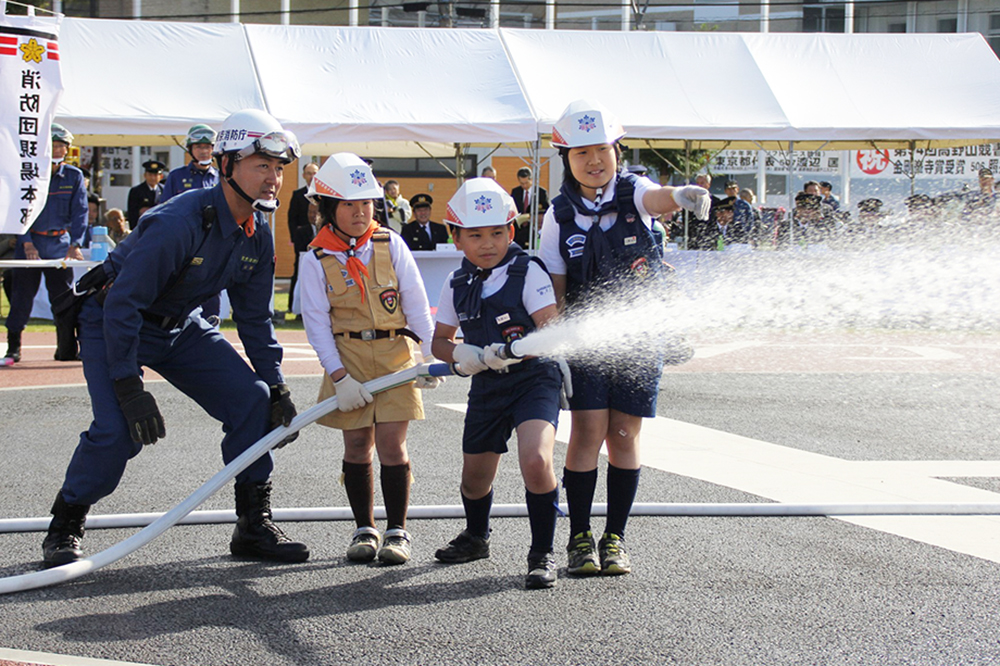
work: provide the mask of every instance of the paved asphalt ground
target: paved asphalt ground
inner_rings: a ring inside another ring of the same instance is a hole
[[[1000,664],[1000,556],[964,554],[997,541],[1000,518],[936,518],[955,548],[893,533],[925,518],[894,518],[883,530],[826,517],[633,517],[627,534],[635,570],[629,577],[560,580],[553,591],[524,591],[522,581],[529,527],[522,517],[495,520],[491,559],[458,566],[438,565],[431,555],[463,527],[456,519],[413,520],[414,560],[401,567],[349,565],[342,556],[353,526],[345,522],[286,524],[289,534],[310,544],[313,558],[301,565],[281,566],[233,561],[228,555],[229,525],[178,527],[124,560],[66,585],[0,597],[0,648],[158,665],[495,664]],[[1000,501],[997,442],[1000,438],[1000,334],[957,336],[923,333],[757,335],[744,333],[696,341],[696,360],[664,374],[659,416],[701,426],[708,439],[741,436],[783,456],[866,462],[940,461],[946,487]],[[26,363],[0,373],[0,515],[5,518],[45,515],[91,408],[75,364],[51,364],[50,334],[35,334]],[[166,383],[150,383],[166,417],[168,438],[133,460],[118,491],[94,508],[101,514],[168,510],[220,469],[218,426]],[[429,419],[412,425],[409,439],[415,477],[413,505],[457,505],[462,413],[443,405],[464,403],[467,380],[453,379],[424,397]],[[277,453],[275,505],[279,507],[346,506],[345,494],[338,482],[341,446],[338,433],[311,425],[295,443]],[[710,462],[690,476],[651,466],[643,469],[638,502],[759,502],[774,499],[725,481]],[[302,334],[283,334],[293,395],[301,408],[311,404],[320,381]],[[41,534],[0,534],[0,577],[30,572],[38,566]],[[524,501],[515,458],[504,459],[495,489],[499,504]],[[117,542],[135,530],[90,530],[84,543],[91,554]],[[202,508],[230,509],[233,498],[224,490]],[[818,494],[827,487],[822,465],[810,472]],[[558,521],[557,547],[568,540],[568,520]],[[52,655],[19,662],[71,664]],[[690,453],[680,446],[666,460]],[[603,501],[603,463],[597,501]],[[57,386],[17,388],[40,382]],[[559,444],[557,469],[566,448]]]

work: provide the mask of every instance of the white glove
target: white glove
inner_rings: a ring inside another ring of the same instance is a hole
[[[711,204],[711,198],[707,189],[694,185],[687,185],[674,188],[672,195],[675,202],[682,208],[686,210],[692,211],[699,220],[708,220]]]
[[[562,387],[560,393],[560,406],[562,410],[570,410],[569,400],[573,395],[573,391],[571,371],[565,359],[558,356],[555,360],[559,367],[562,377]]]
[[[445,381],[445,377],[438,377],[426,375],[418,375],[416,379],[415,384],[418,389],[432,389],[436,388]],[[432,357],[424,357],[424,363],[434,363],[435,359]]]
[[[500,353],[505,347],[505,343],[494,343],[484,349],[483,360],[488,367],[493,370],[499,371],[508,366],[521,362],[523,358],[515,358],[507,360],[500,357]]]
[[[457,345],[453,351],[453,355],[454,361],[458,364],[461,375],[469,376],[477,374],[488,369],[488,366],[484,363],[483,358],[484,350],[477,346],[462,343]]]
[[[346,374],[344,377],[334,383],[336,390],[336,396],[338,400],[338,409],[342,412],[349,412],[362,407],[366,404],[373,402],[372,394],[359,382],[353,378],[350,374]]]

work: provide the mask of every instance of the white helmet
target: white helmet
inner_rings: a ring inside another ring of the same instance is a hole
[[[259,152],[269,156],[281,159],[287,164],[298,158],[301,152],[298,142],[292,132],[283,129],[276,119],[264,111],[253,109],[248,109],[233,113],[226,119],[217,135],[213,151],[214,156],[235,151],[237,160]]]
[[[553,126],[551,144],[556,147],[572,148],[577,147],[613,143],[625,135],[625,131],[617,118],[601,105],[587,100],[577,100],[569,105]]]
[[[369,165],[356,154],[344,152],[330,156],[312,179],[306,194],[310,201],[318,203],[317,197],[329,197],[344,200],[362,200],[383,198],[384,194],[383,189],[376,180]]]
[[[447,206],[444,221],[459,227],[466,228],[501,226],[508,224],[516,217],[517,213],[514,201],[494,179],[481,177],[467,180],[450,200]]]

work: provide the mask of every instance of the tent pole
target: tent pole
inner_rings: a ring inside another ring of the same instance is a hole
[[[794,245],[795,237],[794,195],[792,191],[792,183],[794,168],[794,141],[789,141],[788,162],[788,180],[786,188],[788,194],[789,200],[790,221],[789,228],[789,243]]]
[[[555,0],[546,0],[545,9],[545,30],[555,30]]]
[[[685,172],[685,184],[690,184],[691,180],[690,166],[691,164],[690,160],[691,140],[685,140],[685,164],[684,168]],[[684,221],[684,228],[683,249],[688,251],[689,227],[689,212],[685,210],[682,212]]]
[[[915,193],[915,178],[916,174],[915,151],[915,140],[911,140],[909,143],[910,163],[909,175],[910,181],[910,194],[912,197]]]
[[[538,223],[538,214],[539,210],[538,193],[540,186],[541,173],[540,172],[540,139],[535,138],[530,147],[532,162],[531,166],[533,178],[530,199],[529,239],[528,248],[538,250],[538,236],[539,232]]]

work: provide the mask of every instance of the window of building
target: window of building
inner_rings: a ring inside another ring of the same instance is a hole
[[[938,19],[937,24],[937,33],[957,33],[958,25],[958,18],[946,18],[944,19]]]
[[[843,33],[845,29],[845,10],[843,5],[835,5],[831,6],[823,5],[803,6],[803,32],[824,32]]]

